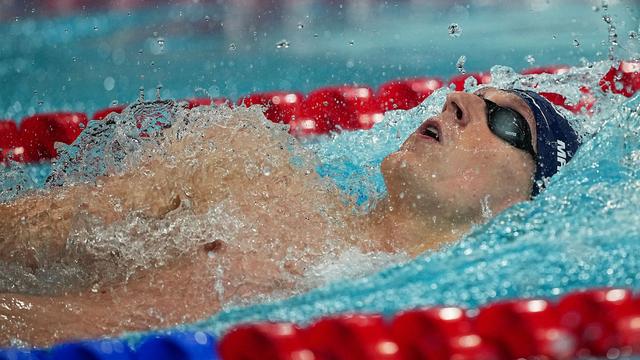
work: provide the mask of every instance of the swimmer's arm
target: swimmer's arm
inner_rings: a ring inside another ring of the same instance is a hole
[[[83,184],[56,188],[46,192],[35,193],[21,197],[12,203],[0,204],[0,262],[15,262],[24,264],[34,269],[47,263],[55,262],[65,254],[67,241],[71,231],[91,227],[91,222],[101,225],[106,225],[122,220],[128,216],[160,218],[179,207],[186,199],[196,211],[204,211],[209,200],[214,200],[209,190],[211,175],[210,169],[216,165],[209,161],[207,165],[201,163],[198,170],[189,179],[184,176],[189,162],[179,160],[175,166],[169,166],[164,159],[158,157],[147,161],[129,172],[115,176],[107,176],[99,178],[96,185]],[[215,142],[232,139],[236,136],[238,130],[217,126],[198,135]],[[168,153],[174,154],[183,153],[194,143],[191,137],[169,144]]]
[[[178,208],[183,201],[188,199],[193,206],[200,205],[188,197],[194,192],[201,196],[207,196],[207,183],[200,181],[192,187],[183,176],[185,163],[178,160],[178,166],[170,167],[160,158],[149,160],[127,173],[115,176],[107,176],[99,178],[96,185],[74,185],[26,195],[11,203],[0,205],[0,262],[11,262],[23,264],[35,268],[62,258],[65,254],[67,241],[71,232],[75,230],[90,230],[91,223],[106,225],[122,220],[128,216],[159,218]],[[231,138],[233,130],[221,126],[202,133],[204,137],[217,141]],[[175,154],[187,150],[192,139],[185,139],[169,144],[168,153]],[[200,178],[208,180],[206,174]],[[199,209],[205,209],[205,203]]]
[[[167,153],[176,156],[173,164],[160,155],[146,161],[127,173],[99,178],[96,185],[80,185],[68,186],[25,196],[10,204],[0,204],[0,262],[9,261],[23,263],[34,269],[56,261],[66,254],[67,241],[71,232],[90,229],[98,225],[107,225],[124,219],[128,216],[161,218],[184,205],[197,213],[206,212],[210,204],[228,197],[228,188],[245,189],[245,176],[234,176],[234,172],[242,173],[244,169],[241,164],[230,164],[224,152],[215,150],[214,144],[225,144],[225,151],[234,151],[248,158],[265,150],[258,150],[258,142],[245,128],[216,125],[212,127],[170,143],[167,147]],[[213,188],[211,180],[224,178],[227,183],[227,188]],[[212,149],[205,146],[204,150],[194,151],[194,144],[211,145]],[[194,157],[198,162],[192,164]]]
[[[99,185],[76,185],[24,196],[12,203],[0,204],[0,262],[19,262],[33,269],[48,263],[54,262],[65,255],[67,242],[72,232],[78,230],[91,230],[94,225],[107,225],[122,219],[134,212],[137,216],[160,218],[180,205],[180,196],[172,191],[170,183],[153,181],[154,177],[169,176],[157,165],[151,165],[157,175],[142,179],[140,173],[134,173],[98,179]],[[149,182],[150,186],[140,186]]]

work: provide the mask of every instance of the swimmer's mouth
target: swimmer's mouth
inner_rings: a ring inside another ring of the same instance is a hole
[[[428,120],[421,125],[417,132],[421,136],[430,140],[434,140],[441,143],[442,133],[439,123],[435,120]]]

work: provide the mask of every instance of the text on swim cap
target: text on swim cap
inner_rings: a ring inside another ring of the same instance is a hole
[[[558,164],[557,169],[558,170],[563,166],[566,164],[566,150],[565,152],[566,147],[565,143],[561,140],[557,140],[557,160]]]

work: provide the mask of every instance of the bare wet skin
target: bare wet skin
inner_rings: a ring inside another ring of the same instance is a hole
[[[440,134],[434,139],[421,133],[421,125],[398,150],[386,157],[381,166],[388,194],[370,213],[361,214],[335,186],[320,179],[311,156],[281,128],[264,122],[258,109],[213,109],[189,112],[190,127],[180,121],[164,132],[162,143],[142,153],[140,162],[126,171],[97,179],[95,184],[73,185],[27,196],[0,207],[0,262],[8,271],[0,279],[0,345],[21,341],[33,345],[47,345],[63,340],[115,334],[128,330],[147,330],[202,319],[225,307],[285,297],[319,285],[311,280],[319,264],[351,251],[414,255],[455,241],[475,224],[486,220],[485,211],[492,215],[530,197],[535,165],[530,155],[497,138],[488,128],[484,102],[477,94],[450,93],[440,114],[423,121],[435,124]],[[483,94],[505,106],[519,105],[497,89]]]
[[[63,340],[116,334],[126,330],[141,330],[174,325],[203,318],[212,314],[225,305],[241,303],[264,296],[286,296],[306,289],[301,281],[305,271],[321,257],[339,253],[354,246],[353,234],[362,234],[359,218],[343,202],[336,189],[323,183],[314,171],[293,167],[283,141],[262,130],[215,126],[200,134],[194,134],[168,145],[167,153],[174,155],[172,159],[152,157],[130,172],[98,180],[100,185],[78,185],[26,197],[0,207],[0,259],[4,264],[23,263],[29,272],[51,268],[57,263],[72,264],[93,279],[35,291],[39,294],[3,293],[0,297],[0,345],[7,346],[13,338],[41,347]],[[120,253],[126,247],[105,251],[93,238],[78,244],[77,234],[100,235],[106,243],[126,233],[142,245],[140,256],[146,251],[159,257],[138,263],[120,261],[130,255]],[[379,250],[386,247],[372,242],[361,242],[357,246],[364,251]],[[269,166],[268,175],[264,170],[248,176],[247,165]],[[96,223],[100,227],[114,227],[121,232],[102,233],[94,231]],[[131,226],[131,213],[139,221],[143,219],[146,227]]]

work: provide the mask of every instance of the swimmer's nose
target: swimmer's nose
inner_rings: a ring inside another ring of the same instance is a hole
[[[472,120],[472,111],[478,111],[476,102],[480,99],[476,95],[463,92],[455,92],[448,95],[443,110],[443,112],[453,117],[457,125],[464,127]]]

